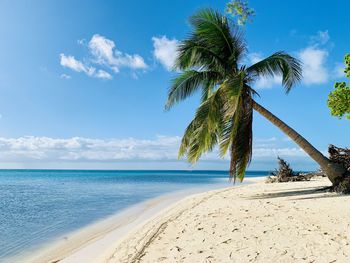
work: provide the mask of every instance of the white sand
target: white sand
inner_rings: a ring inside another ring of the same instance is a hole
[[[106,262],[222,262],[350,262],[350,196],[341,196],[333,193],[315,192],[315,188],[328,185],[328,179],[314,180],[315,181],[274,184],[261,183],[239,187],[213,191],[187,198],[137,229],[130,232],[124,240],[115,246],[114,252]]]
[[[61,262],[66,263],[82,262],[87,263],[160,262],[317,262],[350,262],[350,196],[343,196],[314,190],[329,184],[328,180],[324,178],[307,182],[300,182],[273,184],[266,184],[260,181],[254,184],[231,187],[207,192],[190,196],[157,213],[155,210],[149,210],[148,219],[139,220],[124,218],[129,222],[123,222],[130,227],[122,231],[118,228],[107,231],[96,240],[79,240],[84,243],[79,249],[72,251],[61,251],[59,258],[65,257]],[[46,258],[36,262],[51,262]],[[131,225],[129,219],[133,220]]]

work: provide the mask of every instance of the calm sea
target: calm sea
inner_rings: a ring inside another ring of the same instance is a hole
[[[7,258],[32,249],[37,249],[63,235],[83,227],[142,201],[168,193],[191,188],[207,186],[211,187],[229,186],[227,172],[219,171],[115,171],[61,170],[0,170],[0,262],[5,262]],[[266,176],[268,172],[248,172],[246,177]]]

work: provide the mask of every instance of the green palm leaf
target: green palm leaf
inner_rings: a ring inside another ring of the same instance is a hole
[[[166,109],[169,109],[176,103],[187,98],[187,97],[191,95],[195,92],[200,88],[204,89],[204,93],[208,94],[210,90],[222,80],[222,76],[219,72],[207,71],[187,70],[173,80],[173,82],[168,94],[168,100],[166,104]]]
[[[222,111],[224,109],[223,104],[225,102],[223,89],[219,89],[212,94],[207,100],[203,102],[197,110],[194,118],[187,128],[183,137],[180,148],[179,153],[179,157],[186,155],[188,160],[192,163],[196,162],[204,152],[211,151],[218,142],[218,136],[220,132],[223,120],[223,116]]]
[[[293,86],[298,82],[299,82],[302,76],[302,72],[301,65],[300,61],[287,54],[283,52],[278,52],[247,68],[246,70],[251,77],[254,78],[264,76],[269,76],[282,75],[282,83],[285,88],[287,93],[288,93]]]
[[[232,142],[230,152],[230,178],[233,178],[235,182],[237,178],[241,181],[243,180],[247,166],[248,166],[251,160],[252,154],[252,126],[253,116],[252,111],[253,111],[251,102],[248,101],[252,99],[241,100],[245,102],[240,104],[234,117],[233,123],[232,136]]]
[[[189,38],[181,42],[178,49],[179,55],[176,63],[176,67],[182,70],[185,70],[192,67],[204,68],[221,72],[228,72],[232,69],[232,65],[237,66],[240,59],[246,51],[246,47],[239,30],[231,24],[230,20],[223,16],[219,13],[210,9],[203,9],[190,18],[190,22],[194,29]]]

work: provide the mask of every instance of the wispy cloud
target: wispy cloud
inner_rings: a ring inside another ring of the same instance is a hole
[[[74,71],[78,72],[82,72],[91,77],[94,77],[104,79],[111,79],[112,77],[110,74],[103,70],[98,70],[97,71],[95,67],[85,65],[84,63],[78,60],[73,56],[66,56],[64,53],[60,54],[60,62],[61,66],[66,67]],[[66,79],[71,77],[70,76],[66,74],[62,74],[61,77]]]
[[[276,158],[279,156],[284,158],[301,157],[307,157],[307,154],[301,149],[296,147],[276,148],[278,147],[273,148],[265,147],[261,147],[257,148],[254,148],[253,151],[254,158],[259,158],[259,159],[264,157],[269,158]]]
[[[87,66],[82,62],[74,58],[76,57],[72,56],[69,55],[67,57],[65,54],[61,53],[60,56],[60,62],[61,66],[66,67],[74,71],[79,72],[83,72],[90,76],[92,76],[95,70],[93,67],[89,67]]]
[[[84,46],[88,46],[89,53],[85,56],[83,60],[79,60],[71,55],[60,54],[60,64],[65,67],[77,72],[82,72],[89,76],[109,80],[114,77],[107,70],[113,71],[114,73],[118,73],[121,68],[128,68],[134,70],[144,70],[148,68],[148,66],[140,55],[136,54],[131,55],[120,51],[116,48],[114,41],[95,33],[87,45],[85,40],[78,40],[78,44]],[[106,69],[96,68],[102,66]]]
[[[174,39],[169,39],[165,36],[161,36],[163,37],[152,37],[153,44],[154,50],[153,49],[153,54],[156,60],[158,60],[164,67],[166,69],[169,71],[173,70],[174,66],[174,63],[177,56],[177,49],[179,42],[178,40]]]
[[[299,58],[303,64],[303,83],[307,85],[322,84],[328,82],[331,76],[330,72],[326,65],[329,52],[327,46],[325,45],[329,43],[330,37],[327,29],[326,31],[318,31],[317,34],[310,36],[309,45],[305,48],[297,52]]]
[[[120,51],[115,48],[115,43],[111,40],[101,35],[95,34],[91,39],[88,44],[89,49],[92,55],[93,55],[93,59],[96,63],[107,66],[115,72],[119,72],[120,67],[124,67],[134,69],[145,69],[148,67],[144,60],[141,56],[137,54],[131,55],[124,53]]]
[[[105,71],[100,69],[100,70],[97,71],[95,75],[96,77],[104,79],[108,79],[109,80],[113,78],[111,74]]]

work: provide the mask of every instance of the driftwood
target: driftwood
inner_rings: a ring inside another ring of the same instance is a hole
[[[326,177],[326,174],[320,168],[318,171],[309,173],[298,173],[293,171],[288,163],[278,156],[279,168],[272,172],[270,176],[267,178],[267,182],[271,183],[278,182],[282,182],[305,181],[309,180],[312,178],[317,176],[321,176]],[[337,185],[333,187],[333,191],[344,193],[350,193],[350,149],[337,147],[331,144],[328,149],[329,154],[329,158],[332,162],[337,163],[343,166],[348,172],[344,176],[341,182]]]
[[[298,173],[293,171],[288,163],[283,159],[279,157],[278,156],[278,160],[279,168],[277,169],[273,172],[272,171],[270,177],[269,175],[266,181],[267,183],[284,182],[307,181],[309,180],[316,175],[313,173],[308,174],[302,173]]]
[[[332,162],[337,163],[343,166],[347,171],[344,175],[343,179],[337,184],[338,185],[333,186],[333,191],[345,194],[350,194],[350,149],[337,147],[333,145],[330,145],[328,149],[329,154],[329,158]]]
[[[336,163],[343,165],[349,172],[350,170],[350,149],[337,147],[333,145],[330,145],[328,149],[329,155],[330,160],[335,163]]]

